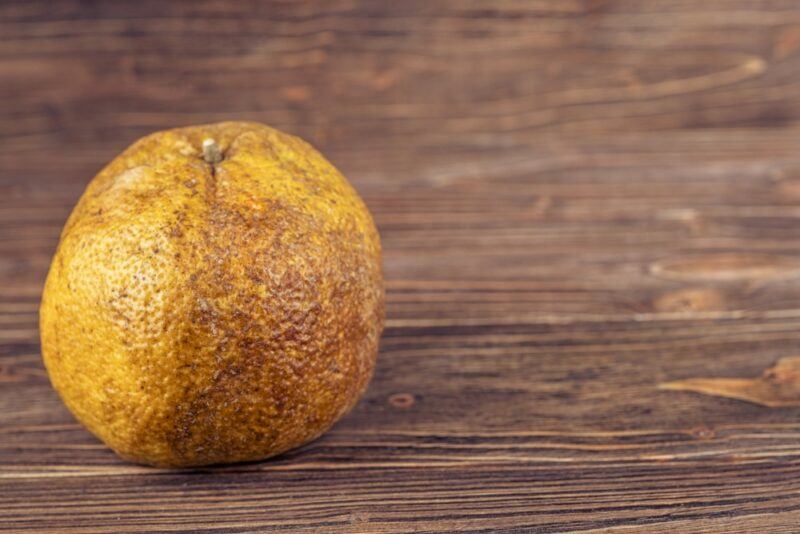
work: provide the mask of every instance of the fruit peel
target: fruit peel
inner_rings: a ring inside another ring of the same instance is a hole
[[[373,371],[384,318],[384,296],[379,236],[368,210],[346,179],[306,142],[258,123],[230,122],[160,131],[136,142],[94,177],[67,221],[45,285],[40,314],[42,353],[52,384],[76,418],[120,455],[143,464],[184,467],[265,459],[315,439],[352,408],[365,389]],[[202,144],[211,139],[221,155],[210,162]]]

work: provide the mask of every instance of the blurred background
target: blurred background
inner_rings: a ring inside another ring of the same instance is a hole
[[[0,430],[0,473],[15,473],[16,487],[29,491],[30,508],[15,509],[14,524],[40,529],[58,522],[36,508],[88,491],[81,474],[102,470],[95,483],[153,514],[159,496],[190,479],[159,477],[127,468],[74,423],[48,385],[38,352],[37,307],[44,277],[64,221],[89,180],[102,166],[139,137],[159,129],[226,120],[257,120],[309,140],[343,171],[370,206],[383,238],[389,318],[375,379],[356,411],[315,445],[249,472],[250,479],[195,477],[196,491],[241,491],[251,499],[225,520],[282,521],[300,515],[319,529],[327,519],[364,533],[376,524],[433,530],[485,528],[554,531],[687,521],[669,528],[724,530],[746,517],[751,532],[798,524],[798,411],[657,388],[663,382],[702,377],[752,378],[795,351],[800,324],[800,127],[800,5],[795,0],[604,0],[214,1],[5,1],[0,2]],[[135,526],[137,514],[108,502],[84,508],[86,525],[107,526],[106,511]],[[274,499],[284,486],[325,512],[292,510]],[[424,489],[435,502],[420,518],[414,498],[391,492],[405,484]],[[166,504],[165,516],[198,529],[212,520]],[[310,481],[290,477],[297,466],[311,470]],[[325,497],[345,492],[353,500],[340,504]],[[185,503],[203,503],[199,493],[187,492]],[[75,478],[42,478],[68,470]],[[476,501],[476,487],[494,496]],[[553,491],[572,495],[568,507]]]

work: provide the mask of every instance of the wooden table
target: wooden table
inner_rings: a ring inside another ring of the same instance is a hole
[[[506,0],[494,1],[164,2],[152,0],[93,2],[19,0],[0,4],[0,529],[34,532],[222,531],[421,532],[461,530],[503,532],[797,532],[800,519],[800,410],[658,387],[662,383],[700,377],[749,379],[800,350],[800,7],[794,0],[651,1]],[[43,279],[65,218],[93,173],[131,142],[154,129],[227,119],[258,120],[307,138],[344,171],[373,211],[384,241],[389,313],[377,371],[366,396],[350,415],[320,440],[271,461],[186,472],[150,469],[121,461],[73,420],[49,385],[38,351],[37,311]],[[772,373],[789,386],[796,376]]]

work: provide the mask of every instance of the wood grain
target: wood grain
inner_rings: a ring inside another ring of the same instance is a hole
[[[771,409],[735,400],[659,389],[659,383],[699,377],[750,378],[799,351],[800,323],[800,8],[794,0],[633,1],[534,0],[361,2],[39,1],[0,2],[0,529],[14,531],[104,532],[304,530],[326,532],[796,532],[800,514],[800,413],[797,408]],[[63,222],[89,179],[102,165],[139,136],[162,128],[226,119],[260,120],[309,139],[346,173],[370,206],[383,235],[389,316],[376,375],[365,398],[349,416],[319,441],[272,461],[187,472],[155,470],[122,462],[72,420],[49,385],[38,352],[37,309],[42,283]]]

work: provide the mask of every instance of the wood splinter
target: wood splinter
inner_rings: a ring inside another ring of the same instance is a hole
[[[696,378],[659,384],[659,390],[688,391],[709,395],[737,399],[772,408],[800,406],[800,357],[787,357],[779,360],[775,366],[765,370],[760,377],[748,379],[728,378]]]

